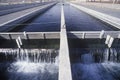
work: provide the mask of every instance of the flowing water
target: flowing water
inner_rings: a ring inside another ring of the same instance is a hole
[[[72,55],[71,56],[74,56],[74,54],[77,55],[73,58],[73,57],[71,59],[77,59],[75,60],[71,60],[71,65],[73,80],[120,80],[120,62],[119,64],[120,60],[120,49],[112,48],[107,48],[103,49],[90,49],[89,53],[86,53],[87,51],[84,53],[84,51],[81,55],[80,52],[83,52],[79,50]]]
[[[58,78],[58,56],[59,50],[53,49],[0,49],[0,54],[2,58],[1,57],[0,64],[0,79],[5,80],[57,80]]]

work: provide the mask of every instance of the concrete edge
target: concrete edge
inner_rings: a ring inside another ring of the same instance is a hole
[[[69,51],[68,43],[67,36],[66,28],[64,15],[63,4],[60,5],[62,5],[61,8],[61,25],[60,40],[60,46],[59,61],[59,79],[57,80],[72,80],[71,66],[70,62]]]

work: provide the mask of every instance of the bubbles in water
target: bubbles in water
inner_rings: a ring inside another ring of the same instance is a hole
[[[8,74],[9,72],[8,76],[9,80],[57,80],[58,78],[58,65],[55,64],[57,63],[38,63],[23,61],[18,61],[13,63],[9,66],[11,67],[8,67]]]
[[[36,63],[23,61],[20,61],[12,63],[10,67],[8,69],[9,72],[14,72],[27,73],[45,73],[43,72],[47,71],[52,74],[52,73],[57,72],[58,68],[57,70],[58,67],[59,66],[54,63]]]
[[[4,55],[9,62],[9,59],[13,59],[12,63],[8,66],[7,67],[7,71],[6,69],[7,74],[6,74],[8,79],[6,80],[57,80],[58,78],[58,63],[59,65],[58,56],[58,52],[60,51],[53,49],[0,49],[0,53]]]

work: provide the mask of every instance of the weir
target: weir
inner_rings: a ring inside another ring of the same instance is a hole
[[[1,33],[0,34],[0,39],[8,39],[6,40],[17,39],[20,35],[21,39],[26,39],[26,37],[29,39],[45,39],[43,38],[48,39],[60,39],[60,32],[3,32]],[[109,35],[113,37],[114,38],[118,38],[119,40],[120,36],[120,31],[104,31],[103,33],[103,29],[102,31],[72,31],[66,32],[69,39],[70,38],[79,39],[77,38],[81,39],[85,39],[90,38],[92,39],[97,38],[95,39],[107,38],[107,35]]]
[[[119,40],[120,36],[120,31],[103,31],[105,30],[99,31],[67,31],[66,28],[64,12],[63,8],[64,4],[61,4],[61,19],[60,32],[12,32],[0,33],[0,43],[1,41],[0,50],[0,73],[4,73],[2,75],[2,79],[5,80],[9,80],[7,79],[14,80],[28,80],[26,79],[33,80],[101,80],[103,79],[108,80],[106,79],[115,80],[120,79],[119,75],[120,61],[120,44]]]
[[[0,49],[1,60],[4,59],[4,61],[10,61],[8,60],[19,61],[25,61],[29,62],[42,63],[40,62],[54,63],[56,60],[57,55],[58,57],[59,50],[53,49]]]
[[[39,41],[37,41],[38,43],[36,44],[26,44],[22,43],[24,44],[24,48],[23,45],[21,48],[17,48],[17,46],[13,48],[13,45],[12,47],[10,46],[9,48],[5,48],[5,47],[0,49],[0,72],[2,72],[3,77],[0,76],[3,80],[9,80],[7,79],[18,80],[16,79],[22,80],[30,78],[30,79],[34,80],[34,78],[37,78],[37,80],[58,80],[59,60],[59,47],[58,49],[59,42],[58,44],[59,40],[58,42],[53,44],[51,41],[48,44],[47,41],[45,43],[41,44],[41,48],[38,44],[39,48],[34,45],[37,45],[39,42]],[[20,79],[19,76],[20,76],[21,76]],[[5,69],[2,69],[3,68]]]
[[[120,54],[119,50],[120,46],[118,45],[119,43],[119,39],[115,39],[111,47],[109,49],[108,45],[105,44],[106,39],[104,38],[101,39],[97,38],[99,39],[91,38],[83,39],[77,38],[79,39],[70,39],[68,40],[70,56],[71,69],[72,73],[72,80],[81,80],[79,79],[87,80],[85,79],[91,80],[95,79],[96,80],[101,80],[107,76],[107,78],[112,78],[111,80],[119,77],[116,75],[114,75],[116,77],[112,77],[114,76],[112,75],[108,75],[107,69],[109,72],[108,67],[109,65],[110,72],[108,73],[112,74],[110,73],[114,74],[118,74],[119,76],[119,71],[118,71],[120,64],[119,65],[120,59]],[[116,67],[116,71],[115,69]],[[104,72],[105,70],[105,74]],[[95,77],[96,76],[98,77]]]

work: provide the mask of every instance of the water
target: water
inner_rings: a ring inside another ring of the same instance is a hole
[[[102,30],[109,31],[118,30],[114,28],[109,25],[104,23],[99,20],[98,20],[83,12],[75,8],[68,4],[65,4],[64,7],[65,20],[67,29],[67,31],[98,31]],[[61,9],[61,5],[59,4],[57,4],[51,8],[44,13],[42,14],[37,14],[39,15],[22,24],[16,24],[19,25],[16,29],[12,30],[12,32],[20,31],[21,32],[25,31],[32,32],[38,32],[53,31],[60,31],[60,25]]]
[[[38,16],[34,17],[36,18],[31,19],[28,21],[22,24],[18,24],[16,25],[21,25],[17,27],[17,28],[11,31],[15,32],[13,31],[17,32],[16,31],[24,32],[22,31],[35,32],[39,32],[54,31],[60,31],[60,23],[61,9],[61,5],[59,4],[57,4],[51,8],[44,13],[42,14],[38,14]]]
[[[83,54],[81,57],[82,63],[86,64],[90,64],[94,62],[93,56],[89,53],[87,54]]]
[[[60,40],[58,39],[30,39],[28,40],[22,39],[22,44],[24,44],[20,47],[25,48],[34,48],[32,49],[37,48],[43,49],[41,48],[46,49],[58,49],[59,47]],[[12,40],[6,40],[2,39],[4,40],[0,40],[0,48],[18,48],[18,46],[15,40],[10,41]]]
[[[120,80],[120,63],[116,63],[111,62],[107,63],[101,63],[97,64],[99,63],[93,64],[82,64],[80,63],[72,64],[71,68],[72,66],[72,72],[73,80]]]
[[[0,49],[0,54],[3,58],[4,60],[1,59],[0,62],[0,73],[2,73],[4,74],[1,74],[0,79],[5,80],[57,80],[58,78],[58,56],[59,50],[51,49]]]
[[[95,48],[94,49],[90,48],[92,49],[87,49],[85,50],[91,50],[88,52],[90,53],[85,53],[89,51],[85,51],[83,52],[83,51],[79,49],[79,51],[75,51],[78,49],[75,49],[74,54],[78,56],[77,57],[75,56],[74,59],[76,59],[76,62],[73,62],[73,60],[71,60],[71,64],[72,74],[73,80],[120,80],[120,62],[119,64],[120,58],[120,53],[119,49],[113,48],[105,48],[103,49],[99,48],[101,49]],[[82,52],[84,53],[81,54],[79,53]],[[74,55],[70,55],[73,56],[74,56]],[[78,59],[75,58],[80,58]],[[84,51],[85,49],[83,49]]]
[[[49,62],[47,63],[52,62],[50,63],[55,62],[56,55],[57,57],[58,55],[58,50],[50,49],[0,49],[1,54],[4,54],[2,55],[4,56],[0,55],[3,57],[5,57],[7,61],[10,57],[12,61],[13,60],[16,61],[20,61],[35,62]]]
[[[72,64],[73,63],[77,63],[78,62],[86,64],[99,63],[111,62],[115,62],[119,63],[120,61],[120,51],[118,47],[118,49],[114,48],[103,48],[105,49],[101,48],[85,48],[87,49],[83,48],[84,49],[80,48],[74,48],[76,49],[71,49],[70,52],[70,56]]]

